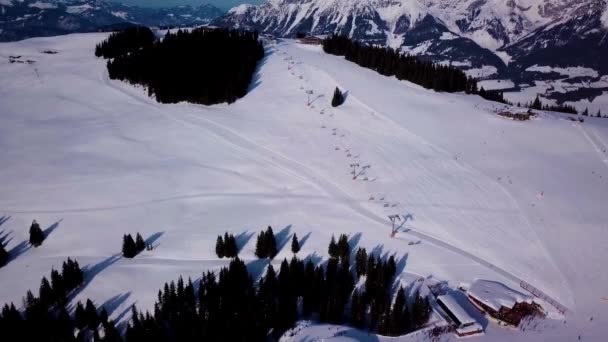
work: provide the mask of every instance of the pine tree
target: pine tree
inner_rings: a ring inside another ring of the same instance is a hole
[[[430,316],[430,305],[427,298],[422,297],[419,292],[416,292],[415,298],[412,309],[412,318],[414,327],[419,328],[425,324],[428,320]]]
[[[589,114],[588,108],[587,108],[583,111],[582,115],[584,116],[588,116]]]
[[[350,256],[350,245],[349,245],[347,236],[345,234],[341,234],[338,241],[338,247],[339,257],[343,260],[348,260]]]
[[[41,282],[39,290],[39,300],[41,304],[44,308],[48,308],[54,303],[53,296],[54,298],[54,293],[52,288],[47,278],[43,277],[41,281]]]
[[[332,98],[332,102],[331,103],[332,107],[336,107],[339,106],[344,103],[344,97],[342,93],[339,89],[340,88],[336,87]]]
[[[275,259],[274,258],[278,253],[276,241],[272,228],[268,226],[265,236],[266,240],[267,252],[267,257],[271,259]]]
[[[295,232],[292,238],[291,247],[291,251],[295,254],[297,254],[300,250],[300,245],[296,234]]]
[[[222,258],[225,256],[224,245],[224,241],[221,235],[218,235],[215,248],[216,255],[220,258]]]
[[[601,118],[602,117],[601,112],[601,111],[599,108],[596,116],[596,117]]]
[[[391,314],[389,326],[389,331],[390,335],[394,336],[398,336],[403,334],[406,332],[405,327],[406,325],[404,321],[404,311],[406,308],[406,298],[404,288],[400,287],[397,293],[396,299],[392,309]]]
[[[531,109],[542,110],[543,106],[541,101],[540,100],[539,96],[537,95],[534,101],[531,105],[530,107]]]
[[[332,235],[330,243],[328,249],[328,254],[329,254],[331,258],[338,258],[339,256],[339,249],[337,244],[336,243],[334,236]]]
[[[145,248],[146,246],[145,242],[142,237],[139,233],[137,233],[135,242],[137,253],[138,253],[142,252]]]
[[[365,307],[364,302],[362,297],[359,293],[359,291],[354,291],[351,302],[350,323],[354,326],[358,328],[362,328],[365,323]]]
[[[78,301],[78,302],[75,309],[74,315],[75,323],[76,327],[82,330],[87,324],[87,316],[84,307],[80,301]]]
[[[87,299],[85,306],[85,316],[86,324],[89,328],[94,329],[99,325],[99,318],[96,307],[90,299]]]
[[[256,243],[256,247],[255,254],[258,258],[262,259],[263,258],[267,258],[268,252],[267,241],[264,230],[263,232],[262,230],[258,236]]]
[[[365,248],[359,248],[357,251],[355,260],[356,264],[356,272],[358,277],[360,277],[366,274],[367,268],[367,253]]]
[[[30,236],[29,240],[30,244],[36,247],[40,246],[43,243],[44,239],[44,234],[38,223],[34,219],[33,221],[29,231]]]
[[[66,294],[66,288],[64,279],[58,271],[52,268],[51,275],[51,282],[53,293],[53,301],[58,304],[63,305],[67,303]]]
[[[136,256],[137,254],[137,249],[136,244],[131,235],[127,234],[123,236],[123,241],[122,252],[124,257],[128,258],[132,258]]]
[[[7,264],[9,259],[9,253],[6,251],[2,242],[0,242],[0,267],[1,267]]]

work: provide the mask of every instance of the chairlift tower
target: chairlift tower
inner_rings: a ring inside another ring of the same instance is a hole
[[[351,173],[353,176],[353,180],[356,180],[357,176],[357,171],[356,173],[357,167],[361,166],[358,164],[360,163],[354,163],[349,165],[351,166],[349,167],[353,168],[352,172]]]
[[[400,215],[396,214],[397,215],[388,215],[388,217],[392,224],[391,231],[391,237],[394,237],[396,234],[398,230],[397,222],[402,221],[402,219]]]

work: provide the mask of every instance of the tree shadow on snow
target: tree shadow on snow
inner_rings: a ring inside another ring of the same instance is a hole
[[[12,217],[10,216],[2,215],[4,216],[0,217],[0,226],[4,224],[6,222]]]
[[[252,91],[256,88],[262,83],[261,78],[261,71],[262,67],[266,64],[269,58],[273,53],[272,49],[268,48],[264,48],[264,56],[258,63],[254,72],[254,74],[249,86],[247,92],[248,93]]]
[[[248,271],[254,281],[255,282],[259,281],[263,274],[264,274],[266,267],[270,264],[270,260],[265,258],[263,259],[258,259],[248,262],[246,265]]]
[[[160,245],[158,244],[154,245],[154,244],[165,232],[163,231],[152,234],[153,235],[149,236],[145,241],[145,245],[147,246],[151,246],[154,249]]]
[[[287,225],[286,227],[282,229],[277,233],[276,232],[275,237],[277,244],[277,252],[281,252],[281,251],[289,241],[290,237],[290,232],[292,225]]]
[[[83,284],[71,293],[68,298],[71,301],[91,283],[96,276],[102,272],[122,258],[121,253],[117,253],[93,265],[85,265],[82,269],[84,276],[84,280]]]
[[[8,262],[10,262],[16,259],[28,251],[31,247],[30,243],[29,245],[29,240],[25,240],[23,241],[22,241],[11,249],[8,252],[9,255]]]
[[[311,236],[311,232],[309,232],[300,239],[299,240],[300,247],[301,249],[310,237]]]
[[[237,235],[235,238],[237,245],[238,253],[240,253],[245,246],[253,236],[256,233],[252,232],[246,231]]]
[[[313,253],[306,256],[303,260],[304,263],[306,263],[310,260],[313,264],[315,266],[319,265],[322,260],[322,257],[316,254],[316,252],[313,252]]]
[[[110,316],[117,310],[120,305],[126,301],[131,294],[131,292],[127,292],[119,295],[114,296],[106,301],[100,306],[104,308],[108,314],[108,316]]]
[[[54,223],[50,226],[47,228],[43,230],[44,239],[46,240],[51,233],[58,228],[59,224],[64,220],[62,219],[60,219],[60,220]]]
[[[11,233],[12,235],[12,231],[6,232],[3,230],[1,231],[0,232],[0,245],[5,248],[12,240]]]
[[[348,242],[351,253],[350,254],[350,261],[354,260],[357,251],[357,247],[361,239],[362,235],[362,233],[358,232],[349,237]]]

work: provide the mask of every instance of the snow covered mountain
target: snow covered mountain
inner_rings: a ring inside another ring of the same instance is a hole
[[[234,8],[214,22],[219,25],[255,29],[280,36],[293,36],[300,32],[322,35],[337,33],[374,44],[384,44],[437,62],[450,63],[468,70],[471,75],[479,78],[506,77],[521,81],[533,79],[538,76],[525,70],[535,65],[558,67],[584,67],[596,70],[599,75],[608,74],[608,62],[601,57],[608,55],[608,13],[606,0],[269,0],[260,6],[242,5]]]
[[[180,6],[156,9],[127,6],[122,4],[97,0],[0,0],[0,41],[18,40],[30,37],[55,35],[76,32],[85,32],[110,29],[114,27],[131,23],[153,26],[189,26],[205,24],[224,13],[212,5],[204,4],[196,7],[188,6]]]

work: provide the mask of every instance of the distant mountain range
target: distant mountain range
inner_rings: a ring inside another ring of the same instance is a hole
[[[440,63],[449,63],[467,70],[469,74],[481,79],[500,77],[510,78],[518,83],[537,79],[540,75],[525,70],[536,65],[559,67],[577,66],[593,69],[600,75],[608,74],[608,21],[607,0],[269,0],[259,6],[243,5],[234,8],[213,22],[217,25],[253,29],[279,36],[293,37],[299,32],[320,35],[337,33],[370,43],[386,45]]]
[[[198,6],[179,6],[168,8],[144,8],[133,6],[129,6],[118,3],[94,0],[0,0],[0,41],[10,41],[23,39],[31,37],[57,35],[78,32],[87,32],[103,30],[108,30],[130,24],[139,24],[149,26],[192,26],[205,24],[222,15],[223,11],[211,5],[205,4]]]

